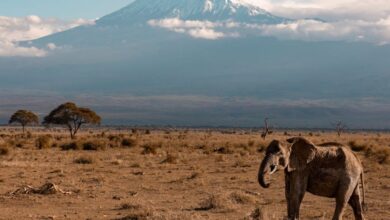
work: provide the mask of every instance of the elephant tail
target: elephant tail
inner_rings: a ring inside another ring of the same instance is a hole
[[[364,211],[368,211],[368,208],[365,202],[365,187],[364,176],[364,172],[362,171],[360,175],[362,188],[362,195],[363,199],[362,200],[362,204],[361,204]]]

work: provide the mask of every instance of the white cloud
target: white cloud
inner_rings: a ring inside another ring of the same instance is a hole
[[[218,32],[212,29],[202,28],[198,29],[190,29],[188,32],[190,35],[191,36],[195,38],[200,38],[213,40],[225,37],[225,34],[221,32]]]
[[[187,34],[191,36],[191,37],[210,40],[214,40],[227,37],[237,37],[240,35],[236,32],[228,31],[220,31],[216,29],[223,29],[237,27],[238,23],[230,22],[217,22],[194,20],[182,20],[178,18],[168,18],[166,19],[156,20],[152,20],[148,21],[148,24],[155,27],[159,27],[163,28],[179,33]]]
[[[57,49],[57,46],[53,43],[49,43],[48,45],[47,43],[47,48],[51,50],[53,50]]]
[[[347,20],[332,22],[329,23],[316,20],[298,20],[293,22],[273,25],[246,25],[247,27],[259,30],[259,34],[267,36],[274,36],[280,39],[290,39],[312,41],[326,41],[330,40],[332,41],[336,40],[347,41],[362,41],[377,44],[390,44],[390,15],[389,17],[375,21],[353,20]]]
[[[148,22],[151,26],[164,28],[179,33],[183,33],[195,38],[199,38],[213,40],[230,37],[235,37],[244,36],[248,34],[264,36],[272,36],[281,39],[312,41],[351,41],[349,42],[362,41],[381,45],[384,44],[390,44],[390,16],[376,21],[356,20],[345,20],[330,22],[326,22],[318,20],[308,19],[299,19],[294,21],[278,24],[258,24],[238,23],[229,21],[223,22],[216,22],[193,20],[182,20],[178,18],[170,18],[159,20],[152,20]]]
[[[320,18],[328,21],[343,20],[367,20],[372,21],[387,17],[390,11],[390,4],[388,0],[364,0],[366,1],[358,0],[243,0],[248,1],[265,9],[277,15],[296,19],[311,18]]]
[[[94,21],[80,19],[73,21],[63,21],[56,19],[44,19],[39,17],[35,15],[24,17],[8,17],[0,16],[0,56],[32,56],[39,57],[47,55],[47,51],[33,47],[22,47],[16,42],[22,41],[26,41],[35,39],[72,28],[81,25],[89,25],[94,23]],[[53,45],[48,45],[49,49],[53,49]]]
[[[47,55],[47,53],[45,50],[39,49],[35,47],[22,47],[20,46],[16,43],[9,41],[1,41],[0,39],[0,57],[5,56],[13,56],[32,57],[30,56],[37,57],[42,57]]]

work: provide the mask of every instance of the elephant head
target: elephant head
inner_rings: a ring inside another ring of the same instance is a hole
[[[291,138],[286,141],[292,145],[283,146],[279,141],[275,140],[270,143],[266,150],[266,154],[264,158],[261,163],[258,174],[258,181],[260,185],[264,188],[268,188],[270,184],[266,182],[264,178],[266,174],[270,175],[274,173],[278,170],[286,169],[287,172],[292,172],[298,170],[302,170],[306,168],[307,164],[311,162],[315,155],[315,145],[309,141],[305,139],[300,137]]]
[[[283,146],[279,141],[275,140],[273,140],[269,145],[266,150],[266,153],[264,158],[261,163],[258,174],[258,181],[261,186],[265,188],[268,188],[270,184],[266,182],[264,178],[266,174],[270,174],[270,175],[277,171],[279,169],[284,169],[288,165],[289,157],[289,151],[288,147]]]

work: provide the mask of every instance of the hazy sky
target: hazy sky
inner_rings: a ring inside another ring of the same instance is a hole
[[[238,1],[250,2],[259,6],[275,14],[292,18],[317,17],[328,20],[353,19],[375,20],[382,19],[389,17],[390,4],[388,0],[367,0],[363,1],[359,0],[231,0]],[[54,17],[58,19],[62,19],[71,20],[80,18],[87,19],[94,19],[105,15],[131,3],[135,0],[0,0],[0,16],[17,17],[21,17],[31,15],[36,15],[42,17]]]
[[[120,8],[128,4],[134,0],[1,0],[0,5],[0,16],[9,16],[16,17],[32,15],[37,15],[41,17],[52,17],[69,20],[70,19],[84,18],[85,19],[92,19],[103,16]]]

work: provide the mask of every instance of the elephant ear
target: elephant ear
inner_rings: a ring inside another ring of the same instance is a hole
[[[291,138],[287,140],[290,143],[292,143],[289,160],[289,163],[287,167],[287,171],[290,172],[297,170],[302,170],[306,168],[307,164],[311,162],[314,159],[316,147],[313,143],[305,139],[300,137],[295,137],[297,138]]]

